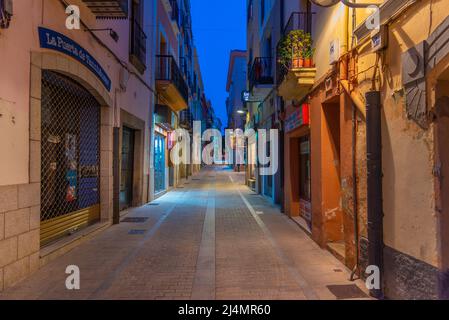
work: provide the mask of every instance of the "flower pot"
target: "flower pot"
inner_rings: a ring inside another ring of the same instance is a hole
[[[313,67],[313,59],[311,58],[306,58],[304,61],[304,66],[305,68],[309,68]]]
[[[304,67],[304,62],[305,62],[303,58],[294,58],[293,61],[293,68],[300,68]]]

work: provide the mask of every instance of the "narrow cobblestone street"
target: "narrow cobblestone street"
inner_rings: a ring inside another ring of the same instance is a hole
[[[244,176],[221,167],[205,168],[181,187],[170,192],[151,204],[132,210],[122,219],[139,217],[143,223],[127,222],[111,227],[63,256],[52,261],[19,285],[2,293],[0,299],[197,299],[201,300],[226,299],[337,299],[328,286],[357,286],[366,293],[362,281],[349,282],[349,271],[329,253],[319,248],[297,225],[259,195],[255,194],[244,185]],[[79,266],[81,273],[81,290],[71,292],[65,288],[66,268],[69,264]]]

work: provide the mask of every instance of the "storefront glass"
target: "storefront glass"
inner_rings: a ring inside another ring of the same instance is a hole
[[[165,176],[165,162],[166,164],[165,157],[165,142],[166,138],[162,135],[157,133],[155,135],[155,148],[154,157],[155,173],[154,177],[155,193],[160,193],[166,189]]]

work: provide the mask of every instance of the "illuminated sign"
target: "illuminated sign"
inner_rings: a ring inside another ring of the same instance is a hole
[[[300,108],[296,109],[292,114],[288,116],[285,122],[285,130],[286,132],[290,132],[302,126],[310,124],[309,107],[310,109],[309,104],[303,104]]]

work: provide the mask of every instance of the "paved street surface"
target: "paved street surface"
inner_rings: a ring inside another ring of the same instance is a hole
[[[110,228],[63,256],[53,261],[16,287],[0,294],[0,299],[253,299],[330,299],[345,298],[337,292],[356,290],[355,285],[365,291],[362,281],[350,282],[348,270],[329,253],[321,249],[294,223],[262,197],[253,193],[244,184],[244,175],[219,167],[205,169],[182,187],[170,192],[152,204],[131,211],[127,216],[147,218],[143,223],[125,222]],[[68,291],[65,286],[67,265],[78,265],[81,272],[81,289],[77,291]],[[346,298],[361,298],[355,296]]]

